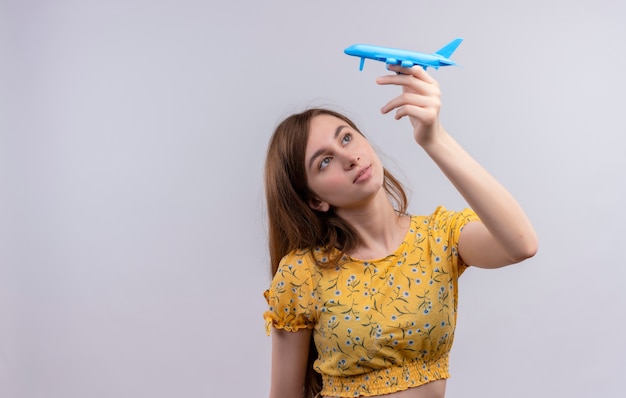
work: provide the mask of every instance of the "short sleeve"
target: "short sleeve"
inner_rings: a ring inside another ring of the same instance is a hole
[[[458,244],[461,232],[464,226],[473,221],[479,221],[477,214],[471,209],[467,208],[459,212],[447,210],[443,207],[438,207],[433,215],[432,221],[434,228],[437,232],[437,236],[441,243],[445,245],[450,254],[450,260],[454,268],[458,270],[459,277],[467,267],[458,254]]]
[[[310,259],[305,256],[294,254],[289,254],[282,259],[269,289],[265,291],[264,295],[269,307],[263,315],[265,320],[266,332],[269,336],[272,327],[294,332],[306,328],[313,329],[315,322],[314,318],[316,297],[311,274]]]

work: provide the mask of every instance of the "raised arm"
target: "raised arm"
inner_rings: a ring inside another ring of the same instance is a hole
[[[414,137],[416,141],[434,161],[465,199],[480,218],[482,222],[473,222],[465,226],[459,239],[459,253],[466,264],[487,268],[495,268],[518,262],[533,256],[537,249],[537,237],[531,224],[521,207],[509,192],[489,173],[481,166],[444,130],[439,121],[439,111],[441,106],[439,85],[428,73],[419,67],[405,68],[390,65],[389,69],[402,74],[384,76],[377,79],[378,84],[390,84],[402,86],[402,94],[390,101],[381,109],[384,114],[396,109],[396,120],[408,115],[414,130]]]
[[[306,372],[308,354],[312,330],[310,329],[302,329],[296,332],[292,332],[279,329],[272,329],[272,362],[271,375],[270,398],[302,398]]]

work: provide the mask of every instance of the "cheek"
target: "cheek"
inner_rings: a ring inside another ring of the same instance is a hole
[[[336,177],[338,176],[329,175],[324,178],[319,180],[317,186],[322,190],[330,190],[336,187],[340,182],[340,178]]]
[[[339,192],[338,189],[341,185],[345,183],[344,179],[340,176],[329,173],[327,175],[321,176],[312,180],[310,180],[309,187],[313,192],[320,196],[330,196],[334,194]]]

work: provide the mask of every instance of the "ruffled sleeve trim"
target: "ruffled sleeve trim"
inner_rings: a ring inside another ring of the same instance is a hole
[[[263,293],[268,305],[268,309],[264,314],[266,334],[269,336],[272,328],[295,332],[302,329],[313,329],[315,322],[314,315],[316,308],[314,288],[310,270],[308,265],[309,259],[301,254],[289,254],[283,259],[272,281],[271,287]]]

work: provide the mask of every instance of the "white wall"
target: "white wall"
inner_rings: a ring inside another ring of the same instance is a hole
[[[460,314],[447,397],[561,397],[620,396],[626,367],[624,266],[625,138],[624,121],[626,6],[611,0],[498,2],[494,1],[193,1],[189,0],[29,1],[6,0],[1,4],[0,159],[0,398],[149,397],[266,397],[269,385],[270,341],[263,332],[264,290],[269,283],[262,177],[265,147],[274,127],[285,115],[311,105],[334,105],[354,118],[412,190],[411,211],[424,214],[440,204],[459,209],[465,203],[412,140],[408,121],[380,115],[378,109],[398,91],[374,84],[375,77],[386,72],[383,64],[371,61],[359,72],[357,59],[343,54],[344,47],[359,42],[432,52],[457,35],[466,38],[453,57],[461,66],[432,72],[444,90],[442,118],[447,129],[518,197],[539,230],[539,255],[524,264],[497,271],[469,270],[461,279]]]

